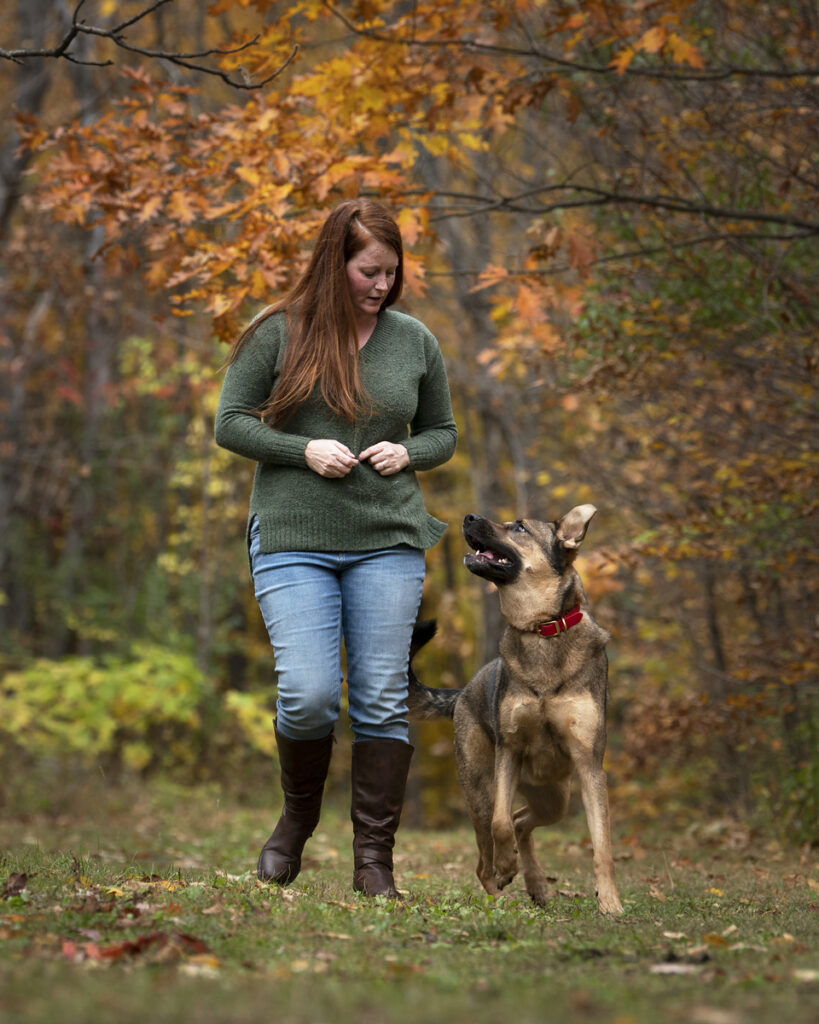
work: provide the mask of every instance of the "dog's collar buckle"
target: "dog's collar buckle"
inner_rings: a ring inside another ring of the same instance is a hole
[[[537,625],[528,631],[538,634],[543,637],[552,637],[566,631],[570,628],[578,624],[583,618],[583,612],[580,610],[579,605],[575,605],[572,609],[563,616],[557,619],[537,624]]]

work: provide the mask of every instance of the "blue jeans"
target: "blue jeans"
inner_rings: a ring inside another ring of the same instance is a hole
[[[278,680],[277,727],[288,739],[305,740],[325,738],[333,728],[341,708],[341,646],[343,638],[346,655],[349,715],[355,740],[398,739],[408,743],[407,700],[409,647],[421,597],[425,568],[424,551],[404,546],[375,551],[338,553],[306,552],[260,553],[258,526],[254,520],[250,534],[250,560],[256,595],[274,651]]]

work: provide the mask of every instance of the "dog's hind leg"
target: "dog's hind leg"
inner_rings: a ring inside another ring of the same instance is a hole
[[[521,792],[527,799],[527,805],[515,812],[514,819],[517,842],[527,893],[535,904],[542,907],[546,906],[550,895],[548,879],[536,857],[533,836],[534,827],[553,824],[563,818],[568,807],[570,791],[570,779],[548,786],[520,786]]]

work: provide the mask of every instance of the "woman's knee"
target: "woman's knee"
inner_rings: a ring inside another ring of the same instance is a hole
[[[309,680],[303,677],[301,681],[283,680],[280,676],[277,701],[277,728],[290,739],[314,739],[323,738],[332,730],[339,715],[341,706],[341,681],[340,677],[322,686],[310,685]]]
[[[277,704],[277,714],[276,721],[278,730],[289,739],[298,740],[311,740],[324,738],[333,730],[340,711],[339,703],[323,702],[300,702],[296,703],[284,701],[279,697]]]

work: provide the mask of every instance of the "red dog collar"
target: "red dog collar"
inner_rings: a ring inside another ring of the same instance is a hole
[[[583,612],[579,610],[579,605],[575,605],[566,615],[554,620],[540,623],[528,631],[538,634],[543,637],[552,637],[578,624],[583,619]]]

